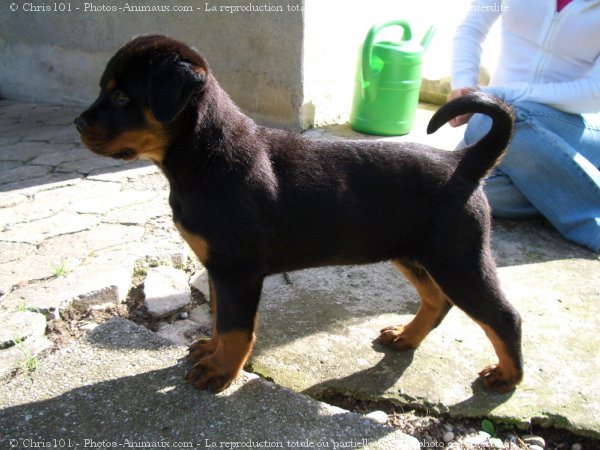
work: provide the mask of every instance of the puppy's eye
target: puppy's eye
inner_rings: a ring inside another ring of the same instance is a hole
[[[119,90],[115,90],[115,91],[111,93],[110,98],[111,103],[115,106],[120,107],[124,106],[128,104],[130,100],[129,96],[123,92]]]

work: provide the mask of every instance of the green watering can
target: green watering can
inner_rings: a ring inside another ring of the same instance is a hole
[[[402,135],[408,133],[412,128],[419,97],[422,58],[435,32],[435,28],[431,26],[419,44],[413,40],[410,25],[401,19],[374,26],[368,32],[361,50],[356,77],[353,103],[350,119],[351,128],[364,133],[379,135]],[[392,26],[400,26],[403,31],[401,42],[378,41],[374,42],[377,34],[383,29]]]

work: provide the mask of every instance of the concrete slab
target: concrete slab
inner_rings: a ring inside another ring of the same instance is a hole
[[[86,215],[63,211],[61,211],[52,216],[27,223],[20,223],[5,228],[0,236],[0,241],[11,242],[20,242],[38,245],[44,240],[49,238],[91,229],[100,223],[101,217],[93,215]]]
[[[112,303],[118,303],[124,300],[130,287],[134,264],[138,256],[135,252],[135,246],[133,243],[126,248],[117,248],[105,249],[96,254],[92,252],[76,266],[70,266],[65,262],[64,274],[26,283],[19,285],[2,298],[1,307],[8,309],[24,308],[42,313],[50,318],[56,318],[61,310],[71,305],[82,308],[97,304]]]
[[[108,445],[125,446],[139,445],[152,448],[173,448],[180,443],[198,448],[252,448],[263,443],[263,447],[303,448],[309,445],[331,448],[419,449],[418,441],[391,428],[373,424],[359,415],[321,403],[245,373],[229,390],[217,395],[195,390],[183,380],[188,367],[185,348],[172,346],[152,333],[128,321],[114,319],[98,327],[87,338],[40,361],[36,370],[28,376],[18,376],[0,384],[0,448],[25,448],[41,442],[50,442],[49,448],[67,447],[76,448],[104,447]]]
[[[265,282],[257,349],[251,363],[255,370],[290,388],[318,396],[325,392],[339,392],[366,399],[381,399],[457,416],[487,417],[497,421],[535,421],[599,437],[600,417],[597,372],[600,366],[598,256],[565,241],[542,222],[497,221],[494,226],[494,245],[504,289],[524,317],[526,380],[511,397],[485,394],[477,383],[471,385],[478,370],[494,360],[492,349],[480,329],[459,311],[454,311],[417,351],[399,354],[385,350],[372,341],[383,326],[409,321],[419,305],[416,294],[391,265],[328,268],[275,276]],[[102,168],[71,139],[70,123],[75,112],[65,108],[1,101],[0,106],[0,175],[17,169],[25,178],[12,181],[0,176],[0,311],[14,312],[27,307],[53,316],[66,304],[84,305],[122,301],[130,284],[134,260],[149,255],[185,261],[188,253],[172,224],[166,199],[168,194],[167,182],[155,167],[142,162]],[[0,448],[9,439],[66,437],[100,439],[150,436],[155,439],[196,438],[252,438],[273,428],[275,438],[292,437],[310,439],[319,434],[318,421],[338,413],[312,401],[298,407],[295,394],[254,381],[238,384],[227,398],[198,393],[179,382],[187,367],[177,360],[186,352],[182,349],[148,348],[131,334],[146,342],[154,342],[144,331],[104,333],[101,337],[40,359],[42,372],[34,372],[32,393],[23,376],[0,383],[0,429],[9,431],[0,437]],[[421,108],[414,131],[408,136],[386,139],[420,141],[452,150],[460,140],[461,131],[445,127],[430,137],[423,133],[432,109]],[[12,362],[0,365],[2,374],[51,343],[27,338],[24,348],[10,347]],[[367,138],[340,125],[308,132],[312,137]],[[138,406],[128,402],[146,386],[153,387]],[[385,447],[391,434],[376,434],[369,443]],[[67,271],[60,277],[53,273],[53,266],[63,257]],[[44,174],[43,165],[76,172]],[[285,401],[298,410],[290,416],[285,412]],[[332,426],[355,427],[354,419],[346,426],[331,418]],[[388,448],[411,448],[395,441]],[[276,392],[277,403],[272,405],[269,396]],[[229,424],[221,434],[219,421]],[[231,410],[212,413],[211,407]],[[222,434],[234,428],[236,435]],[[34,135],[29,131],[42,124]]]
[[[494,228],[494,245],[501,281],[508,297],[524,317],[523,342],[526,375],[523,383],[514,393],[503,395],[486,393],[476,380],[478,371],[496,360],[493,350],[481,329],[463,313],[455,308],[438,328],[432,332],[418,350],[399,353],[386,349],[374,340],[383,326],[409,322],[418,307],[418,296],[391,264],[325,268],[289,273],[287,285],[267,283],[263,295],[257,344],[251,362],[254,371],[284,386],[319,397],[325,393],[341,393],[357,398],[376,400],[385,399],[410,407],[462,417],[489,417],[496,421],[517,422],[530,421],[600,437],[600,380],[597,375],[600,359],[600,288],[598,281],[600,262],[598,256],[566,241],[539,222],[496,221]]]
[[[39,142],[23,141],[10,145],[5,145],[0,148],[0,161],[16,161],[25,162],[30,161],[45,155],[49,155],[58,152],[66,152],[74,148],[76,145],[62,145],[52,144],[45,142]],[[13,131],[23,128],[21,138],[27,135],[26,131],[34,127],[31,123],[23,123],[25,124],[6,126],[6,132]],[[5,136],[3,130],[3,138]],[[45,165],[50,165],[46,163]]]
[[[0,349],[4,349],[12,346],[31,338],[40,337],[44,335],[46,326],[46,319],[43,315],[29,311],[20,311],[12,312],[0,311],[0,323],[9,325],[0,329]]]
[[[38,360],[38,354],[47,350],[53,346],[52,342],[44,336],[32,336],[26,340],[18,343],[7,348],[0,352],[0,378],[8,375],[17,368],[25,371],[25,372],[36,367]]]
[[[27,179],[0,185],[0,192],[2,196],[0,203],[6,204],[15,203],[13,202],[6,202],[4,199],[5,195],[18,194],[29,196],[33,195],[39,191],[41,185],[46,189],[52,189],[64,186],[72,186],[76,185],[81,181],[81,177],[79,175],[72,173],[52,173],[45,176]]]

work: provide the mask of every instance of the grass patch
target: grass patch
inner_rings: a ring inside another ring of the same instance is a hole
[[[60,262],[57,264],[53,264],[52,267],[53,270],[52,275],[53,277],[58,278],[62,276],[66,276],[66,275],[69,271],[66,266],[66,262],[64,257],[61,257]]]
[[[24,344],[24,342],[21,338],[15,337],[12,340],[17,349],[21,352],[24,357],[20,364],[23,369],[28,373],[30,373],[36,370],[38,360]]]

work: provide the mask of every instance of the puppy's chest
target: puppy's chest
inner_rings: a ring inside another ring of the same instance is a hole
[[[174,222],[179,222],[183,214],[183,208],[182,203],[178,195],[177,196],[172,189],[169,196],[169,204],[171,208]]]
[[[203,224],[198,211],[194,211],[180,198],[171,191],[169,202],[172,209],[174,224],[182,237],[188,244],[202,263],[205,265],[208,263],[210,251],[210,245],[203,228]]]
[[[186,197],[182,197],[172,190],[169,196],[169,203],[172,210],[173,220],[176,224],[179,224],[191,232],[200,232],[202,227],[203,222],[202,218],[208,214],[204,209],[201,202],[195,202]]]

